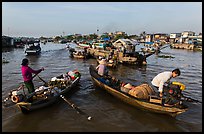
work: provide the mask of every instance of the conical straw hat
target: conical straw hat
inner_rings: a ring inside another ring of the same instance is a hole
[[[99,61],[99,64],[106,64],[106,60],[105,59],[101,59],[103,60]]]

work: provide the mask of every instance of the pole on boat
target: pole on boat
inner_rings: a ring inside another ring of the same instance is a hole
[[[86,113],[79,109],[75,104],[71,102],[66,98],[62,95],[59,96],[66,102],[74,109],[78,112],[76,113],[79,113],[83,115],[87,116],[87,119],[90,120],[93,118]],[[58,94],[60,93],[58,91],[54,89]]]
[[[38,75],[37,75],[39,79],[45,83],[45,85],[48,85],[48,83],[44,80]]]

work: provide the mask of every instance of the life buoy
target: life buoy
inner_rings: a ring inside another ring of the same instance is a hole
[[[19,102],[19,97],[15,95],[12,95],[11,98],[11,100],[15,103]]]

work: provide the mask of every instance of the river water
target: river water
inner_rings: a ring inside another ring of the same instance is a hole
[[[38,56],[26,56],[23,49],[19,49],[3,50],[2,55],[10,63],[2,64],[2,98],[7,97],[7,93],[12,89],[17,88],[22,82],[21,70],[20,70],[22,58],[29,58],[31,68],[36,69],[43,67],[46,69],[38,75],[46,81],[47,81],[51,78],[68,71],[78,69],[81,74],[81,79],[79,84],[73,93],[64,96],[70,100],[79,108],[84,112],[91,116],[92,120],[88,121],[85,116],[78,113],[62,99],[49,107],[38,110],[27,115],[22,114],[15,105],[7,108],[2,108],[2,131],[5,132],[202,132],[202,104],[196,103],[189,103],[189,110],[179,115],[175,119],[169,116],[157,114],[141,110],[126,104],[116,98],[115,98],[103,90],[95,88],[93,86],[89,72],[89,65],[97,65],[96,60],[92,59],[85,60],[77,59],[70,59],[68,49],[67,51],[65,44],[58,44],[48,43],[45,45],[41,45],[42,49],[42,53]],[[183,94],[202,101],[202,52],[195,52],[186,50],[174,49],[168,48],[163,49],[160,55],[170,55],[175,58],[161,58],[156,55],[148,56],[147,65],[142,67],[119,65],[117,69],[109,69],[109,73],[117,77],[117,78],[135,85],[146,82],[150,83],[152,78],[159,73],[163,71],[170,71],[176,68],[180,68],[181,72],[180,76],[172,79],[172,81],[178,81],[186,85],[186,88]],[[34,85],[37,86],[44,84],[38,77],[34,77]]]

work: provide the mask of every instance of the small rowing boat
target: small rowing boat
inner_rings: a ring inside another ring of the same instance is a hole
[[[24,85],[21,85],[18,89],[10,91],[9,99],[15,104],[16,104],[21,111],[21,112],[25,114],[38,109],[48,106],[52,104],[58,100],[59,97],[60,99],[60,95],[67,93],[71,90],[74,90],[74,88],[79,82],[81,76],[78,70],[73,70],[59,76],[55,77],[54,77],[47,83],[37,88],[34,93],[29,94],[27,88],[26,89]]]

